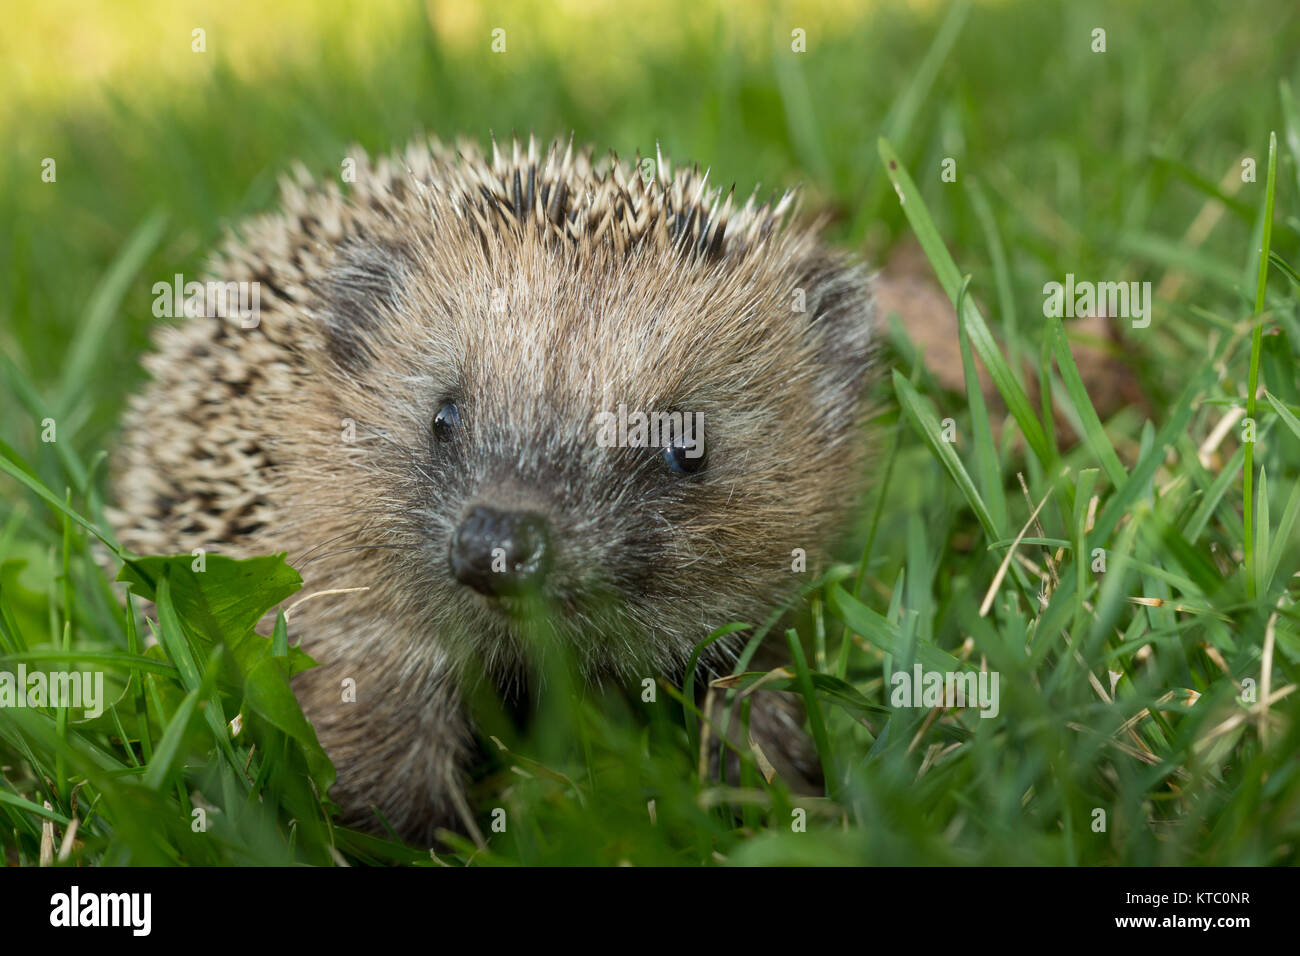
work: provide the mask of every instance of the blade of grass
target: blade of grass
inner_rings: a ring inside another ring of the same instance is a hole
[[[1188,540],[1194,542],[1199,539],[1210,519],[1218,508],[1229,486],[1240,470],[1245,454],[1245,446],[1241,445],[1213,481],[1196,511],[1184,527],[1184,533]]]
[[[851,630],[879,648],[899,660],[907,659],[907,649],[901,629],[890,619],[883,617],[859,602],[837,584],[827,589],[828,606],[848,624]],[[957,671],[965,669],[961,662],[947,652],[926,641],[917,640],[915,656],[927,670],[942,671]]]
[[[895,99],[882,125],[886,137],[893,141],[905,142],[925,100],[932,88],[944,63],[953,49],[967,18],[972,5],[964,0],[952,7],[918,66],[911,73],[911,80],[901,96]],[[852,235],[861,236],[867,225],[878,213],[882,198],[879,168],[873,168],[861,193],[869,200],[860,204],[858,213],[852,227]]]
[[[91,295],[86,315],[79,325],[79,333],[68,349],[59,386],[56,418],[62,419],[69,414],[77,401],[84,394],[84,383],[90,378],[95,359],[104,352],[103,340],[119,310],[129,285],[162,238],[167,219],[166,213],[157,210],[136,228]]]
[[[978,490],[950,444],[940,438],[941,426],[934,414],[908,381],[895,369],[893,373],[893,381],[901,406],[959,488],[972,508],[990,540],[996,540],[1002,536]]]
[[[7,443],[0,439],[0,470],[6,473],[43,499],[57,511],[72,519],[94,535],[120,558],[122,554],[117,545],[107,537],[89,521],[68,507],[61,499],[42,484]]]
[[[1064,328],[1059,319],[1051,318],[1049,332],[1058,369],[1068,395],[1083,426],[1087,442],[1097,456],[1113,486],[1119,488],[1127,478],[1127,473],[1119,459],[1096,412],[1069,347]]]
[[[993,524],[1000,529],[1008,528],[1008,519],[1003,482],[991,425],[978,376],[976,372],[968,335],[960,317],[971,279],[968,274],[963,281],[958,297],[959,345],[971,420],[973,446],[977,471],[980,481],[980,489],[987,501]]]
[[[1254,570],[1256,577],[1255,594],[1262,596],[1268,593],[1268,558],[1270,551],[1270,535],[1271,531],[1266,470],[1262,466],[1260,472],[1257,511],[1257,534],[1255,542],[1255,559]]]
[[[1265,562],[1264,589],[1265,594],[1270,589],[1275,575],[1288,546],[1292,541],[1292,532],[1300,512],[1300,481],[1293,485],[1291,493],[1279,523],[1272,547],[1268,550]]]
[[[1277,152],[1276,132],[1270,132],[1267,181],[1264,205],[1254,312],[1255,322],[1252,334],[1248,383],[1246,416],[1254,421],[1259,377],[1260,356],[1262,347],[1262,315],[1264,311],[1273,215],[1276,190]],[[1243,467],[1243,548],[1245,559],[1245,576],[1249,597],[1256,597],[1256,576],[1253,540],[1253,442],[1247,443]]]
[[[1057,457],[1047,438],[1017,377],[1006,363],[979,310],[970,299],[965,298],[959,319],[1028,444],[1049,472]],[[879,153],[898,194],[904,213],[950,301],[957,305],[962,278],[928,211],[915,184],[899,159],[892,145],[882,137],[878,142]]]
[[[786,633],[792,656],[797,678],[802,691],[806,714],[822,767],[828,795],[831,799],[837,799],[843,786],[837,769],[835,755],[832,750],[821,707],[797,631],[791,627]]]
[[[1018,318],[1005,248],[985,192],[976,178],[969,181],[971,203],[987,245],[997,291],[1002,330],[1008,347],[1008,354],[1012,368],[1020,369],[1020,346]]]
[[[1266,389],[1264,393],[1265,397],[1279,417],[1295,436],[1300,440],[1300,420],[1282,403]],[[1249,448],[1251,443],[1247,443],[1244,447]]]

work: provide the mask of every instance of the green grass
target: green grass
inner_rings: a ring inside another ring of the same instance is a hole
[[[493,6],[519,52],[501,60],[436,35],[414,5],[377,66],[327,42],[252,77],[221,64],[165,89],[29,110],[0,168],[0,340],[0,670],[70,663],[104,672],[112,706],[94,721],[59,709],[0,709],[0,844],[8,862],[37,865],[48,821],[55,851],[75,818],[69,863],[445,863],[1294,864],[1300,860],[1300,585],[1300,116],[1293,98],[1300,19],[1288,3],[1043,3],[1030,0],[916,12],[897,4],[811,35],[807,55],[787,53],[802,8],[740,27],[733,9],[677,4],[684,40],[670,50],[641,41],[630,18],[604,41],[625,50],[620,69],[591,89],[572,68],[597,40],[589,29],[548,33],[517,4]],[[881,262],[915,243],[957,311],[965,389],[944,391],[900,322],[892,322],[878,398],[873,488],[835,565],[784,619],[765,622],[791,650],[790,675],[742,677],[715,692],[751,698],[775,687],[801,694],[829,786],[821,798],[794,797],[745,751],[738,788],[700,776],[703,719],[690,697],[663,683],[653,704],[609,690],[547,694],[535,725],[522,735],[485,699],[475,709],[490,745],[472,794],[487,848],[457,839],[439,856],[335,827],[325,795],[333,773],[286,687],[304,659],[282,639],[251,633],[263,611],[291,602],[297,575],[271,556],[247,567],[211,557],[205,575],[190,573],[190,559],[118,557],[107,575],[95,555],[117,553],[104,528],[105,461],[124,399],[140,382],[154,280],[195,269],[227,224],[272,204],[274,177],[296,158],[329,174],[350,141],[383,151],[420,128],[441,132],[575,131],[580,140],[701,160],[745,191],[804,182],[806,207],[832,212],[831,239]],[[1081,372],[1079,335],[1071,322],[1042,318],[1043,284],[1071,273],[1090,280],[1151,280],[1158,296],[1150,328],[1119,322],[1113,354],[1137,381],[1146,405],[1107,413]],[[1000,674],[1000,713],[891,708],[887,675],[919,662],[929,669],[985,668]],[[117,572],[160,609],[156,625],[122,609]],[[1237,422],[1208,444],[1226,414],[1254,420],[1253,444]],[[58,183],[40,182],[43,156],[58,157]],[[1233,176],[1244,156],[1255,160],[1256,182]],[[1107,53],[1088,48],[1096,26],[1107,29]],[[955,184],[939,178],[947,156],[958,160]],[[506,832],[493,832],[493,809],[505,809]],[[985,368],[996,398],[973,381]]]

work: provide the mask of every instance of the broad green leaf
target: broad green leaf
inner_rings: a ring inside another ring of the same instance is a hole
[[[233,640],[248,633],[268,611],[301,587],[301,576],[284,561],[284,554],[240,560],[210,553],[205,558],[205,571],[193,571],[191,555],[181,555],[134,558],[127,560],[117,579],[128,582],[134,592],[153,601],[158,584],[165,574],[169,576],[171,597],[178,615],[192,626],[208,646],[227,637]]]
[[[290,685],[288,668],[282,660],[268,656],[251,669],[245,683],[244,709],[246,714],[257,715],[299,744],[306,759],[311,775],[322,797],[333,783],[336,775],[332,764],[320,745],[313,728],[304,716]]]

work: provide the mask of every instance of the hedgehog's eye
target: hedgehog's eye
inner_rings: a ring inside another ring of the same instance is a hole
[[[456,431],[460,425],[460,417],[457,407],[453,402],[444,403],[435,416],[432,425],[432,432],[435,439],[440,442],[448,442],[453,440]]]
[[[676,435],[671,442],[664,447],[662,454],[664,460],[673,471],[685,475],[695,474],[704,468],[705,459],[703,445],[692,438],[684,438]]]

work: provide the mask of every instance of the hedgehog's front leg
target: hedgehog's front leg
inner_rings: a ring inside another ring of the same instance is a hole
[[[303,647],[320,665],[294,677],[293,688],[339,776],[329,796],[343,808],[342,824],[383,835],[381,816],[407,841],[432,845],[438,828],[475,833],[473,817],[464,795],[464,767],[472,740],[451,670],[445,659],[423,655],[417,660],[391,653],[404,642],[388,622],[347,619],[345,629],[330,627],[330,610],[322,600],[314,610],[312,621],[305,612],[295,623],[306,636]]]

